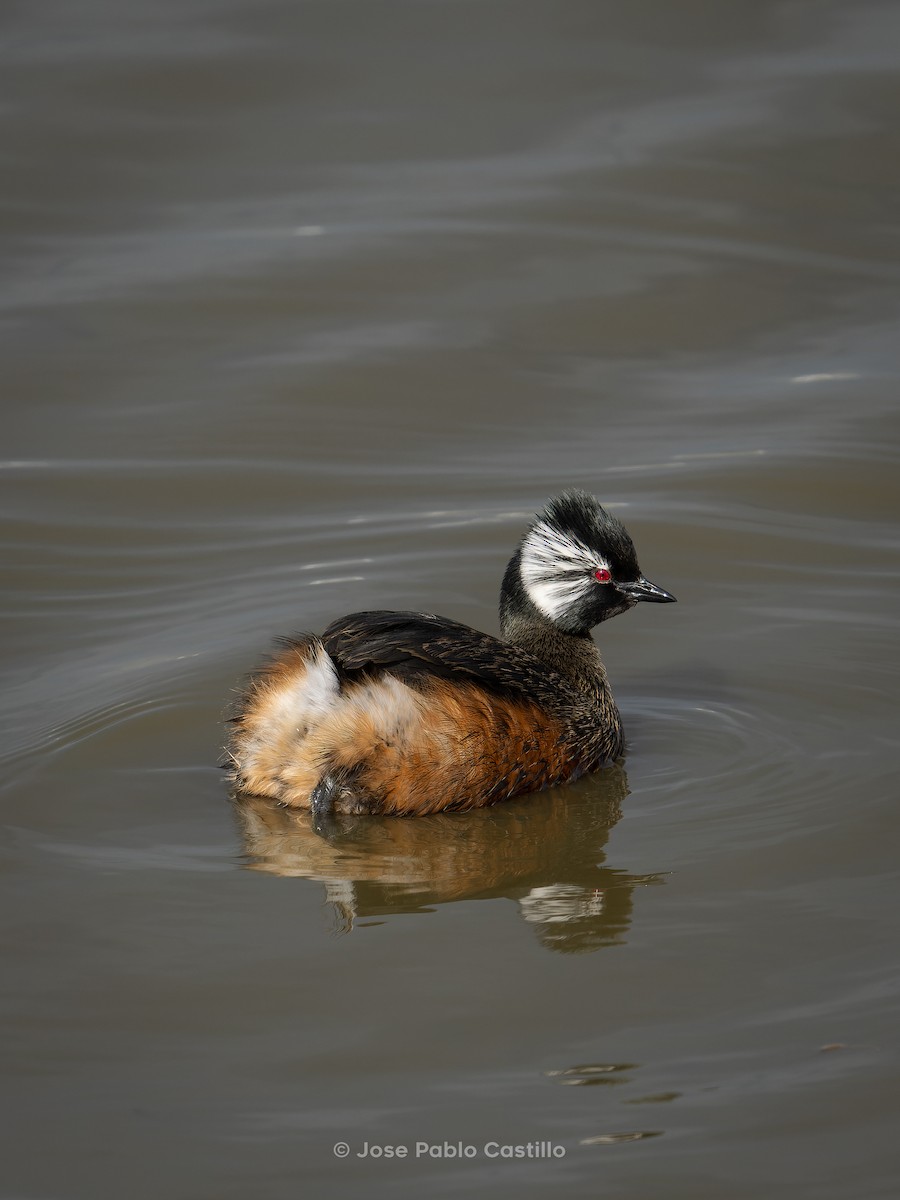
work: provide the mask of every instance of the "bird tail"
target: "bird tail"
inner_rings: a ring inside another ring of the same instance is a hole
[[[251,681],[233,718],[228,750],[234,780],[243,790],[285,801],[304,789],[297,770],[304,766],[304,744],[339,704],[340,686],[335,666],[320,639],[311,635],[284,641],[279,651]],[[310,761],[307,794],[310,798],[322,779],[320,763]],[[284,774],[289,766],[291,777],[289,784]]]

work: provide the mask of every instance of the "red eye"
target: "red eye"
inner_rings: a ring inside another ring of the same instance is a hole
[[[598,582],[605,583],[611,581],[611,572],[606,568],[599,568],[594,571],[594,577]]]

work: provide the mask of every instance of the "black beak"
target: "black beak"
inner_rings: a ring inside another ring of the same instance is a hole
[[[672,595],[641,576],[637,581],[625,583],[620,582],[616,585],[619,591],[636,601],[645,601],[659,603],[665,603],[676,602],[676,598]]]

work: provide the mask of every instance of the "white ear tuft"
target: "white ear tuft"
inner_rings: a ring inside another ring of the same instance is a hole
[[[525,537],[521,550],[520,573],[525,591],[538,609],[551,620],[557,620],[586,596],[593,586],[592,571],[608,565],[598,554],[557,528],[543,521],[538,521]]]

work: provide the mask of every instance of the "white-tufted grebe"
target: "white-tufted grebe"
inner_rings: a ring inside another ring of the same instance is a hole
[[[532,522],[506,569],[500,594],[500,639],[430,613],[366,611],[337,620],[322,633],[282,639],[276,656],[249,682],[232,723],[229,754],[239,788],[321,816],[335,812],[411,815],[474,808],[574,779],[621,755],[624,746],[621,722],[591,628],[641,601],[672,602],[676,598],[642,577],[632,541],[621,522],[584,491],[569,491],[549,501]]]

